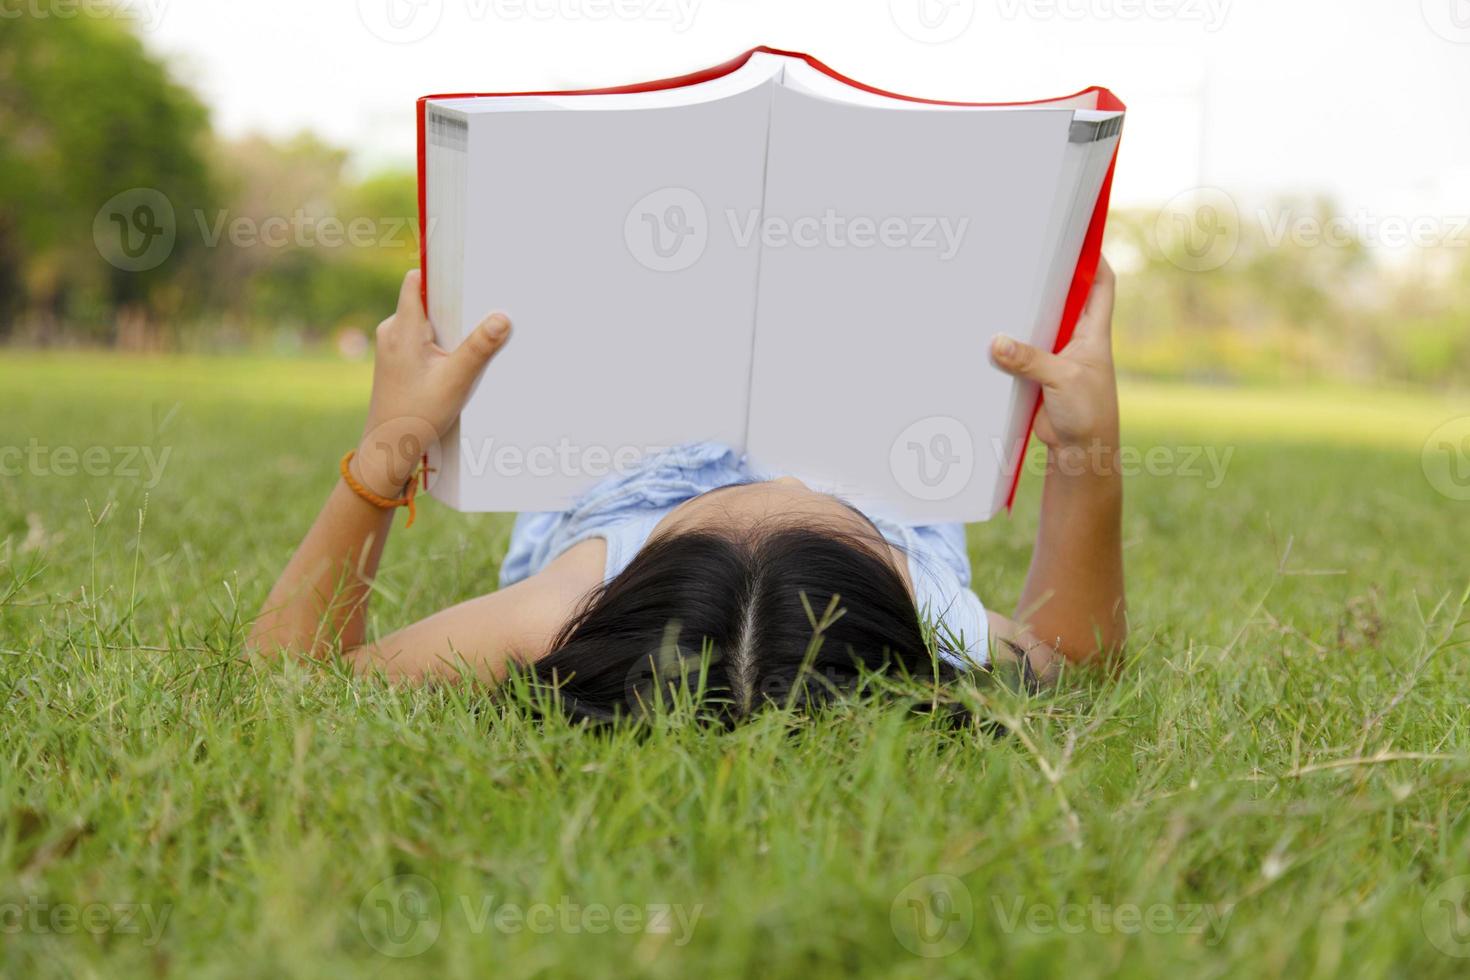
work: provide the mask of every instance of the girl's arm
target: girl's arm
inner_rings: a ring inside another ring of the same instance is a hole
[[[321,658],[340,648],[361,669],[382,669],[393,675],[418,676],[453,671],[455,653],[468,659],[486,678],[503,676],[505,655],[521,653],[539,637],[555,631],[555,607],[570,588],[563,565],[505,592],[489,595],[438,614],[432,627],[411,626],[375,645],[364,646],[366,609],[382,552],[396,511],[368,503],[339,478],[318,517],[269,594],[254,626],[246,648],[267,659],[283,652]],[[372,393],[365,434],[349,467],[358,483],[380,496],[393,499],[403,496],[422,456],[453,424],[486,364],[508,341],[510,323],[501,313],[489,316],[451,353],[437,346],[420,301],[420,277],[416,269],[405,276],[395,314],[378,326]]]
[[[1108,659],[1120,651],[1127,633],[1121,536],[1122,484],[1116,458],[1119,445],[1118,403],[1111,347],[1111,325],[1115,276],[1104,260],[1071,340],[1058,355],[1003,337],[996,337],[990,352],[997,365],[1012,375],[1039,383],[1043,390],[1043,403],[1036,420],[1035,433],[1047,445],[1048,463],[1042,497],[1039,527],[1030,568],[1015,617],[1029,628],[1028,646],[1039,639],[1073,662]],[[1028,631],[1010,627],[1019,636]],[[996,636],[1010,635],[1002,628]]]

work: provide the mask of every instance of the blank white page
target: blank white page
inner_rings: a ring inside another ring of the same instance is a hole
[[[906,111],[846,105],[780,87],[773,103],[765,208],[767,228],[796,230],[798,221],[845,222],[846,231],[818,230],[814,246],[766,239],[762,249],[747,447],[761,469],[789,473],[844,497],[871,514],[924,522],[984,519],[992,515],[1014,382],[988,362],[988,344],[995,333],[1027,334],[1040,309],[1055,208],[1070,206],[1071,194],[1058,194],[1072,113],[1051,110],[990,112]],[[886,226],[897,231],[885,239],[862,232]]]
[[[436,327],[452,344],[491,310],[505,310],[515,324],[511,342],[485,373],[460,418],[458,463],[446,462],[442,497],[465,511],[559,510],[634,454],[686,441],[711,438],[741,446],[745,429],[758,253],[719,233],[726,211],[743,213],[760,207],[772,82],[718,100],[679,107],[589,113],[523,104],[512,111],[467,113],[469,150],[461,323]]]

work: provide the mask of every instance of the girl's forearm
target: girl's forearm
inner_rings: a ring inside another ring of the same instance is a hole
[[[1031,564],[1016,616],[1028,623],[1039,638],[1054,645],[1073,663],[1108,657],[1120,650],[1127,634],[1121,523],[1122,485],[1116,462],[1116,438],[1088,448],[1049,450],[1039,525]]]
[[[340,477],[325,505],[271,591],[251,633],[248,648],[263,656],[273,657],[283,650],[321,658],[333,649],[352,649],[364,642],[367,602],[395,511],[381,509],[361,498]]]
[[[507,342],[511,324],[503,314],[490,314],[451,352],[438,347],[422,303],[422,279],[417,269],[405,275],[395,313],[377,327],[372,390],[364,436],[350,469],[356,482],[379,497],[397,500],[407,489],[424,454],[453,426],[486,364]],[[284,649],[320,657],[335,648],[354,649],[364,643],[366,606],[395,510],[381,508],[358,495],[340,478],[322,511],[273,588],[252,630],[248,648],[270,656]]]

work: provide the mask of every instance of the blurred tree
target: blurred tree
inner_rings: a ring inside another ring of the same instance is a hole
[[[40,315],[44,330],[64,318],[110,338],[114,311],[132,309],[166,314],[180,312],[185,304],[189,240],[179,235],[165,257],[160,243],[148,256],[135,250],[152,245],[177,216],[210,200],[210,181],[205,156],[208,112],[191,92],[173,82],[163,64],[148,55],[122,19],[90,17],[37,17],[17,9],[0,30],[0,337],[22,311]],[[124,241],[124,234],[144,269],[121,268],[103,257],[105,243]],[[114,197],[139,187],[146,190],[118,198],[113,216],[98,213]]]
[[[416,175],[402,172],[378,175],[356,184],[345,176],[347,154],[306,133],[280,143],[253,136],[227,145],[218,153],[218,167],[232,207],[198,219],[189,233],[198,235],[218,251],[212,266],[218,304],[245,317],[314,336],[345,327],[366,329],[391,310],[403,272],[417,263]]]
[[[1467,383],[1470,372],[1470,254],[1463,243],[1410,251],[1393,259],[1374,254],[1363,239],[1363,231],[1330,201],[1285,199],[1258,210],[1179,216],[1151,211],[1115,211],[1110,217],[1106,249],[1127,276],[1117,304],[1118,365],[1132,373],[1213,380],[1296,381],[1318,379]]]

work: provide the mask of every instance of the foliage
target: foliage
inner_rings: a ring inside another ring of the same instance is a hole
[[[265,328],[319,336],[345,326],[367,329],[390,308],[403,272],[417,262],[416,191],[413,175],[399,172],[355,180],[347,176],[347,154],[308,135],[277,143],[258,137],[222,142],[209,129],[207,113],[195,96],[172,80],[165,65],[145,51],[120,18],[34,16],[20,9],[4,19],[0,40],[0,339],[19,330],[25,339],[49,342],[67,335],[129,346],[197,346],[202,331],[218,342],[238,341]],[[107,248],[115,230],[107,212],[122,193],[121,220],[132,218],[139,192],[154,193],[147,221],[170,228],[173,243],[142,269],[120,268]]]
[[[305,134],[279,144],[256,136],[221,147],[217,167],[229,187],[231,206],[196,220],[193,230],[215,250],[215,305],[243,324],[268,324],[312,335],[347,326],[368,330],[392,309],[404,271],[418,264],[416,177],[406,172],[379,173],[357,182],[346,177],[348,154]]]
[[[1110,215],[1106,248],[1126,278],[1118,296],[1117,354],[1121,368],[1139,375],[1233,381],[1383,380],[1427,384],[1470,385],[1470,241],[1447,235],[1437,244],[1376,255],[1330,200],[1287,200],[1247,215],[1224,214],[1219,232],[1228,249],[1217,254],[1187,252],[1187,239],[1169,232],[1168,215],[1153,211],[1116,211]],[[1310,233],[1291,233],[1298,226]]]
[[[180,208],[206,207],[212,199],[212,176],[205,159],[209,117],[196,97],[171,79],[163,64],[148,56],[122,20],[94,17],[35,17],[18,9],[7,12],[0,35],[0,338],[18,313],[29,310],[111,337],[112,312],[122,307],[145,306],[164,316],[193,311],[184,297],[194,280],[195,249],[182,240],[169,266],[130,273],[107,264],[93,242],[93,222],[100,208],[114,195],[136,188],[154,188]]]

